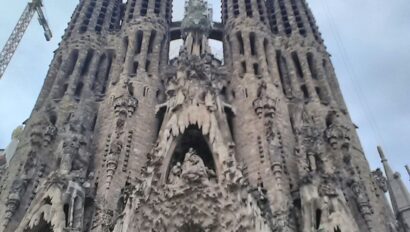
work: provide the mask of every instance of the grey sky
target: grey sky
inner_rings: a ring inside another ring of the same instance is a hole
[[[329,51],[333,56],[333,62],[347,103],[354,122],[359,126],[359,134],[368,159],[373,168],[380,166],[380,162],[376,151],[376,144],[382,144],[394,169],[401,171],[406,183],[409,184],[408,177],[403,166],[410,163],[410,91],[406,89],[410,87],[410,13],[410,2],[406,0],[385,1],[381,0],[308,0],[315,15]],[[46,42],[36,18],[31,24],[4,76],[0,83],[0,147],[4,147],[9,143],[12,130],[28,118],[40,90],[51,59],[74,8],[78,1],[74,0],[55,1],[49,0],[44,0],[47,16],[54,34],[52,42]],[[8,1],[6,6],[0,8],[0,46],[3,46],[24,8],[27,1]],[[174,10],[175,18],[180,19],[183,14],[183,0],[176,0]],[[220,1],[213,0],[214,12],[214,19],[220,17]],[[216,47],[216,52],[220,54],[221,48]]]

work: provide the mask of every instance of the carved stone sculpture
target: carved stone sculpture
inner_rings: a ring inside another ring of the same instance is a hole
[[[182,169],[181,176],[185,181],[190,182],[194,182],[203,181],[208,178],[206,168],[202,160],[191,147],[188,152],[185,156],[185,159],[183,164],[182,165]]]
[[[383,192],[387,192],[388,191],[388,187],[387,180],[384,176],[382,171],[380,170],[382,169],[377,169],[371,173],[375,181],[378,186]]]
[[[306,0],[221,0],[221,19],[215,22],[209,0],[186,0],[184,19],[179,22],[172,16],[181,0],[81,0],[78,5],[54,57],[35,107],[25,124],[13,157],[5,150],[7,164],[0,175],[0,232],[277,232],[410,232],[405,226],[410,224],[410,198],[399,177],[390,171],[386,158],[382,158],[387,171],[385,180],[379,170],[371,173],[341,94],[332,63]],[[394,214],[382,193],[388,189],[392,199]],[[177,55],[173,42],[180,39],[182,44]],[[220,50],[213,39],[223,45]],[[33,0],[31,5],[42,0]]]

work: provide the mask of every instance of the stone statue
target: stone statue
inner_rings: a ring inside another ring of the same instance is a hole
[[[63,174],[68,174],[72,169],[73,161],[78,155],[79,150],[80,146],[80,139],[76,136],[69,136],[64,139],[62,146],[62,154],[60,166],[60,169]]]
[[[382,171],[379,168],[372,172],[372,174],[373,178],[378,186],[383,192],[387,192],[388,191],[388,187],[387,180],[384,176]]]
[[[174,184],[175,184],[180,177],[182,172],[181,163],[179,162],[177,162],[172,168],[169,175],[169,183]]]
[[[183,165],[182,166],[182,170],[181,177],[187,181],[190,182],[195,182],[200,181],[202,182],[203,180],[208,178],[206,168],[202,160],[196,153],[193,148],[190,148],[188,152],[186,153]]]

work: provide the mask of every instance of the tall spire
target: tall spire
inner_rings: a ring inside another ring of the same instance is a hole
[[[207,0],[188,0],[185,5],[185,15],[182,21],[181,28],[184,40],[184,45],[183,49],[186,49],[187,53],[191,55],[202,55],[211,52],[208,41],[208,35],[212,28],[212,10],[208,6]]]
[[[392,205],[393,209],[398,221],[402,224],[405,232],[410,232],[410,194],[407,189],[403,182],[399,173],[393,171],[388,162],[381,147],[379,145],[377,148],[381,158],[382,163],[383,163],[388,183],[389,191]]]
[[[408,174],[410,178],[410,169],[408,165],[405,165],[405,167],[408,173]]]

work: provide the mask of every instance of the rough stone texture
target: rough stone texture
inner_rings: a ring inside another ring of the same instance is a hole
[[[5,169],[7,164],[6,155],[5,157],[4,150],[2,149],[0,149],[0,178],[2,178]]]
[[[222,24],[211,24],[209,10],[203,0],[191,0],[187,6],[185,19],[181,22],[171,22],[172,0],[129,0],[124,4],[119,0],[82,0],[76,9],[62,42],[56,52],[39,98],[22,134],[15,156],[0,180],[0,230],[5,232],[94,231],[126,232],[135,231],[299,231],[364,232],[409,231],[405,225],[409,211],[392,212],[384,194],[392,185],[380,171],[371,172],[341,94],[332,65],[311,12],[304,0],[222,0]],[[217,60],[211,53],[207,38],[220,39],[224,45],[224,61]],[[168,61],[170,40],[181,38],[185,41],[178,58]]]

